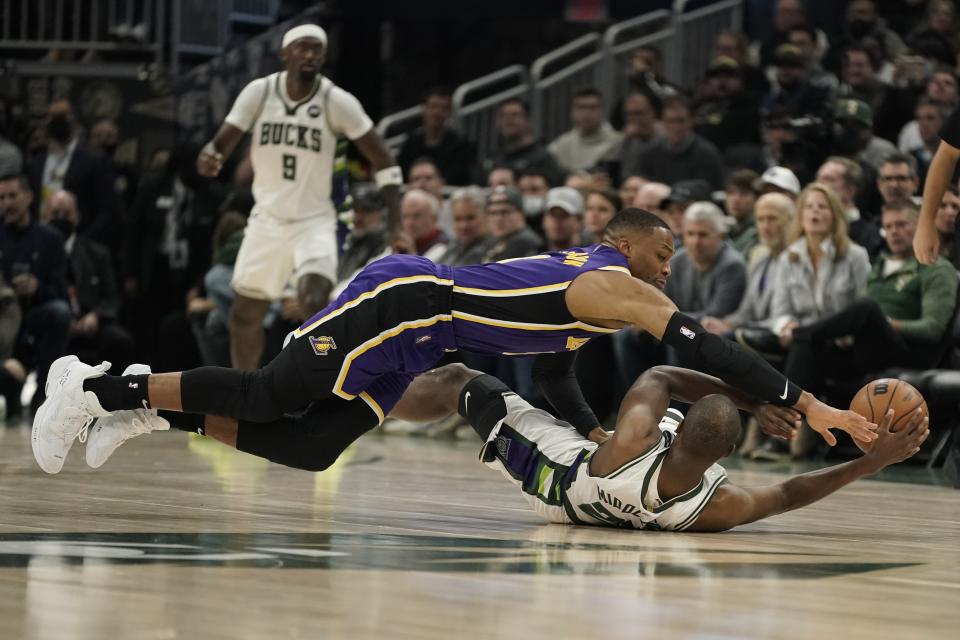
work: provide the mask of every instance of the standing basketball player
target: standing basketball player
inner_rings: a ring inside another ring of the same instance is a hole
[[[241,92],[215,138],[203,148],[196,163],[202,176],[215,177],[246,131],[252,134],[251,157],[254,170],[253,194],[256,200],[237,259],[232,283],[236,293],[230,317],[231,354],[234,367],[249,371],[258,367],[264,342],[262,323],[271,302],[279,298],[292,274],[296,276],[300,308],[308,318],[327,305],[337,271],[336,212],[330,197],[337,137],[342,135],[352,140],[376,171],[376,180],[388,205],[388,231],[399,229],[399,189],[403,176],[357,99],[318,73],[326,56],[327,36],[317,25],[302,25],[289,30],[281,40],[285,70],[250,82]]]

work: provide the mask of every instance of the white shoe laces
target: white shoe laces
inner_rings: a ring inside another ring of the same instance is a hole
[[[86,442],[90,426],[97,419],[88,412],[78,408],[70,407],[65,411],[66,415],[64,420],[60,423],[61,428],[56,435],[63,439],[65,442],[77,438],[82,443]],[[69,437],[72,432],[73,436]]]

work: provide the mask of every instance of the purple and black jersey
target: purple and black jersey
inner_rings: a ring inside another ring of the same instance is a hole
[[[565,301],[565,291],[575,278],[585,272],[599,269],[620,271],[629,274],[625,257],[618,251],[606,245],[584,247],[494,263],[453,268],[453,329],[458,348],[481,353],[512,355],[558,352],[577,349],[592,337],[617,331],[580,322],[569,313]]]
[[[453,267],[439,265],[419,256],[392,255],[367,265],[332,304],[296,329],[291,347],[299,350],[298,359],[318,385],[331,385],[330,392],[345,399],[362,398],[382,420],[399,399],[412,377],[433,367],[447,351],[462,349],[479,353],[506,355],[561,352],[578,349],[591,338],[616,331],[580,322],[569,313],[564,298],[566,289],[581,273],[601,269],[629,273],[625,256],[605,244],[586,247],[475,266]]]

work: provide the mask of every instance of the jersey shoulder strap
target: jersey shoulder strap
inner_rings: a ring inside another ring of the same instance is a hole
[[[271,74],[263,79],[263,91],[254,117],[252,121],[255,124],[261,116],[265,107],[265,104],[269,94],[272,80],[276,74]]]
[[[322,100],[324,115],[329,128],[337,138],[343,137],[343,133],[333,126],[333,124],[330,118],[329,101],[329,95],[336,85],[329,78],[323,77],[326,82],[326,86],[322,92]]]

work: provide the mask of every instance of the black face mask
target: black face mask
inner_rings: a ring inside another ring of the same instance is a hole
[[[49,225],[59,230],[65,239],[69,238],[74,233],[76,226],[73,222],[65,218],[57,218],[49,221]]]
[[[53,139],[61,143],[69,141],[72,132],[70,122],[66,116],[58,115],[51,118],[47,125],[47,131],[49,136]]]
[[[848,29],[851,35],[857,38],[862,38],[873,31],[876,23],[874,21],[858,20],[853,20],[848,22]]]

